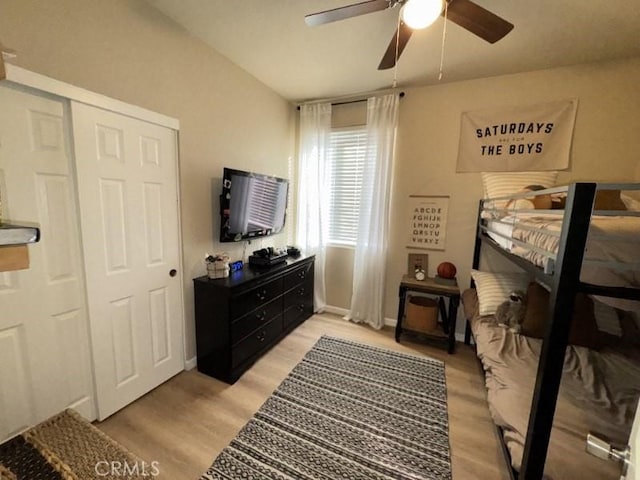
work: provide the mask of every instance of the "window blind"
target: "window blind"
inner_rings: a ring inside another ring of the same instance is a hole
[[[360,204],[360,194],[362,186],[367,138],[366,126],[346,129],[335,129],[331,131],[329,148],[330,186],[329,243],[351,245],[356,245]]]

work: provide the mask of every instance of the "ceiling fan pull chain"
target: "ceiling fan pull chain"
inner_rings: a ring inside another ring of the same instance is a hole
[[[401,10],[398,13],[398,18],[396,32],[395,52],[394,73],[393,79],[392,88],[397,88],[397,72],[398,68],[399,46],[400,31],[401,19]]]
[[[441,55],[439,71],[438,80],[440,81],[443,76],[443,69],[444,59],[445,45],[446,37],[447,25],[448,1],[445,1],[444,14],[444,19],[442,39],[441,48]]]
[[[438,80],[440,81],[443,76],[443,71],[444,55],[446,35],[447,25],[448,1],[445,1],[444,14],[444,21],[442,38],[441,51],[441,55],[439,71]]]

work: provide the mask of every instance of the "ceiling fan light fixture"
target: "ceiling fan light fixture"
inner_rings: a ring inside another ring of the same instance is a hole
[[[413,29],[423,29],[435,22],[442,12],[444,8],[444,0],[408,0],[402,8],[401,15],[403,22]]]

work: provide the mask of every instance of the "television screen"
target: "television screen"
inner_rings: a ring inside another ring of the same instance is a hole
[[[288,181],[281,178],[249,172],[225,168],[223,176],[223,185],[221,197],[221,223],[220,242],[232,242],[279,233],[284,228],[288,193]]]

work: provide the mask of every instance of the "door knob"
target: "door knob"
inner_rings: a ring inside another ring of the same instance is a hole
[[[177,274],[177,270],[175,269],[171,269],[169,272],[170,277],[175,277]]]

